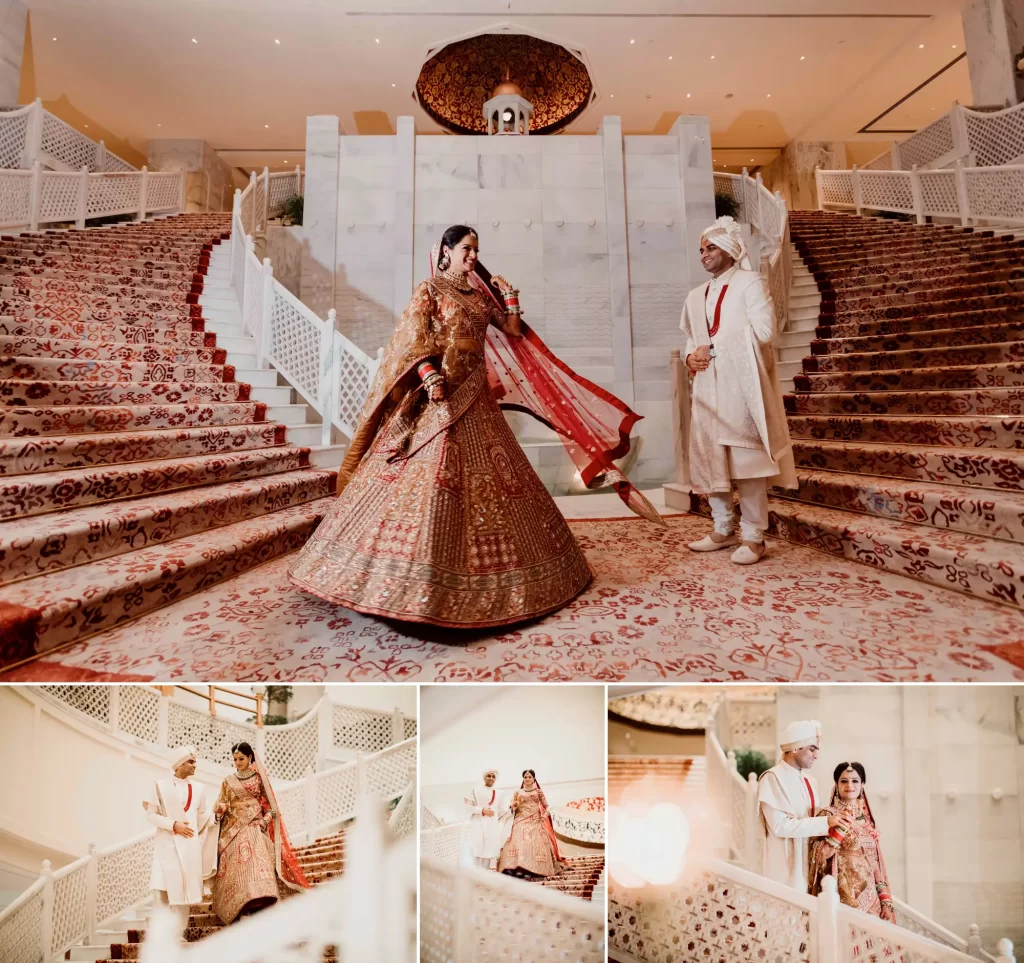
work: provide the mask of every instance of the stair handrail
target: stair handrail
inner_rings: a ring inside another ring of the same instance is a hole
[[[383,346],[373,358],[337,329],[335,309],[329,309],[327,319],[322,319],[274,278],[270,258],[264,258],[261,264],[255,254],[252,232],[246,229],[246,214],[251,226],[259,222],[259,213],[255,205],[257,183],[254,177],[245,192],[236,191],[231,236],[231,284],[242,313],[243,330],[257,341],[257,367],[273,366],[321,417],[323,446],[331,444],[333,426],[350,438],[354,435],[360,412],[383,356]],[[273,192],[264,190],[264,197]]]
[[[397,840],[387,831],[385,814],[371,799],[362,800],[352,829],[346,834],[344,874],[242,920],[195,943],[182,944],[180,933],[168,909],[160,908],[153,913],[141,951],[141,963],[280,963],[284,960],[322,960],[324,950],[332,946],[341,960],[412,962],[416,961],[415,916],[408,911],[415,902],[416,874],[415,845],[409,840]]]
[[[624,963],[638,959],[632,952],[634,937],[641,934],[646,945],[645,958],[652,958],[651,945],[663,933],[678,933],[679,921],[689,916],[687,897],[699,887],[703,911],[713,915],[717,901],[729,910],[718,915],[713,930],[716,947],[749,938],[753,924],[770,942],[773,957],[807,960],[811,963],[846,963],[861,956],[869,939],[875,951],[889,950],[892,959],[899,959],[901,950],[921,963],[975,963],[975,959],[962,952],[839,903],[836,878],[825,876],[819,896],[802,893],[719,859],[703,858],[687,868],[682,879],[669,886],[629,889],[616,885],[613,875],[609,887],[609,915],[612,947]],[[673,925],[662,925],[671,917]]]
[[[960,222],[965,227],[977,224],[1024,225],[1024,163],[968,167],[958,158],[951,168],[896,170],[863,169],[854,165],[850,170],[815,170],[819,210],[850,210],[860,215],[867,211],[884,211],[913,215],[918,224],[926,224],[929,217]]]
[[[470,824],[468,819],[456,822],[443,824],[435,828],[420,830],[420,849],[421,857],[428,856],[440,862],[453,865],[457,865],[461,862],[463,843]]]
[[[521,937],[530,950],[520,957],[538,963],[570,959],[579,963],[603,963],[606,958],[605,914],[603,905],[498,873],[473,867],[459,867],[422,853],[420,864],[420,893],[421,915],[420,944],[421,958],[470,963],[480,959],[480,938],[500,939],[505,947],[516,947]],[[544,939],[537,939],[537,918],[544,919]]]
[[[158,752],[188,744],[195,745],[200,758],[218,765],[230,765],[230,744],[248,740],[265,761],[270,774],[276,778],[291,780],[299,778],[334,749],[374,752],[405,743],[417,730],[417,720],[398,709],[390,712],[336,703],[325,694],[302,718],[287,724],[259,727],[252,723],[229,720],[188,705],[156,689],[144,685],[86,687],[56,684],[17,689],[22,696],[65,710],[111,734],[153,747]]]
[[[85,938],[94,943],[97,930],[150,898],[149,873],[156,830],[151,830],[127,840],[98,850],[92,843],[87,854],[54,871],[49,860],[43,860],[41,877],[0,913],[0,946],[5,947],[4,963],[48,963]],[[360,798],[369,797],[389,801],[402,795],[391,820],[394,831],[404,837],[413,831],[407,824],[407,808],[415,806],[415,779],[410,783],[409,770],[415,771],[416,741],[415,737],[392,747],[318,773],[310,771],[300,780],[274,787],[278,803],[293,843],[309,842],[357,817]]]
[[[863,165],[863,170],[910,170],[914,167],[936,169],[947,168],[959,161],[967,166],[990,167],[1024,162],[1024,102],[994,111],[977,111],[954,102],[950,110]]]

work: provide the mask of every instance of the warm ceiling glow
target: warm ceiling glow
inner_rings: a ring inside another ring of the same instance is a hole
[[[609,872],[621,886],[636,888],[646,885],[669,885],[680,877],[685,867],[689,838],[689,826],[686,816],[676,804],[660,803],[653,806],[642,816],[634,816],[622,807],[610,807],[608,814],[608,834]]]

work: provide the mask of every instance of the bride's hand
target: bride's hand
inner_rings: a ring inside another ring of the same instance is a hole
[[[513,290],[512,285],[505,279],[502,276],[496,275],[492,277],[492,284],[502,292],[507,292]]]
[[[445,400],[445,386],[442,380],[430,385],[427,390],[430,402],[440,402]]]

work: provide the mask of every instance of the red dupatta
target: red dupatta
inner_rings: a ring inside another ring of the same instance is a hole
[[[579,375],[557,358],[529,326],[521,321],[522,337],[512,337],[492,325],[488,327],[485,352],[488,382],[500,408],[528,413],[558,435],[587,489],[613,488],[632,512],[662,526],[666,524],[657,510],[613,462],[630,453],[630,430],[641,417],[614,395]],[[490,275],[479,261],[467,280],[475,289],[489,296],[504,313],[505,307],[489,283]],[[439,249],[438,243],[431,252],[431,277],[435,275]]]
[[[311,887],[306,879],[289,840],[270,779],[265,767],[259,757],[254,752],[253,765],[259,774],[272,816],[268,828],[269,835],[274,845],[276,869],[278,876],[290,889],[297,890]]]

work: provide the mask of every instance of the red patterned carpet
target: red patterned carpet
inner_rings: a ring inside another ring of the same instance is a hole
[[[767,559],[747,569],[734,566],[725,552],[696,556],[684,544],[706,531],[708,522],[696,516],[677,516],[661,531],[637,519],[570,522],[596,574],[595,582],[568,608],[535,624],[482,634],[427,633],[350,612],[293,590],[285,576],[288,558],[279,558],[87,642],[76,644],[1,675],[2,681],[201,679],[212,681],[568,681],[675,680],[698,681],[1024,681],[1024,613],[784,541],[771,540]]]

